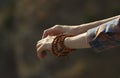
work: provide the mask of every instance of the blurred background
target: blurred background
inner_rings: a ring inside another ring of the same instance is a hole
[[[45,59],[41,61],[37,58],[36,51],[36,44],[39,39],[41,39],[42,33],[44,29],[48,28],[57,24],[68,25],[76,25],[90,22],[114,16],[120,14],[120,0],[0,0],[0,78],[120,78],[120,51],[119,47],[114,49],[105,51],[100,53],[96,53],[93,49],[86,49],[78,50],[67,57],[62,58],[58,58],[53,55],[54,54],[48,53],[48,55]]]

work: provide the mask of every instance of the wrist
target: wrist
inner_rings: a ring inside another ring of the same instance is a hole
[[[66,37],[68,38],[65,38],[64,43],[65,46],[69,48],[73,48],[75,47],[72,47],[72,43],[71,45],[72,41],[70,37]]]
[[[61,35],[63,34],[56,36],[52,43],[52,50],[53,54],[54,54],[59,57],[60,56],[67,56],[69,52],[70,54],[70,52],[74,50],[71,48],[66,47],[64,43],[65,39],[65,38],[70,37],[72,36],[70,35]]]
[[[90,46],[88,42],[87,41],[87,33],[85,33],[75,36],[71,37],[67,37],[64,42],[65,46],[69,48],[76,49],[89,48],[90,48]]]

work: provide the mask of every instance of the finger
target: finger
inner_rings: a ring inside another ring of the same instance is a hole
[[[37,49],[40,45],[41,47],[41,44],[42,40],[39,40],[36,45],[36,47]]]
[[[41,52],[43,51],[43,47],[41,46],[37,48],[37,55],[40,60],[41,58]]]
[[[48,29],[44,31],[42,37],[43,38],[47,37],[49,34],[49,30]]]
[[[38,55],[39,59],[43,59],[46,55],[45,50],[44,52],[44,48],[45,47],[41,46],[37,49],[37,57]]]
[[[40,43],[42,41],[40,40],[36,43]]]
[[[41,43],[37,43],[36,46],[36,48],[39,48],[41,45]]]

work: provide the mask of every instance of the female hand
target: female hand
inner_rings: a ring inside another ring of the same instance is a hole
[[[80,29],[80,26],[72,26],[60,25],[56,25],[48,29],[44,30],[42,38],[44,38],[48,36],[48,35],[53,36],[55,36],[61,34],[75,35],[81,34],[79,33],[82,33],[82,29]]]
[[[53,41],[55,37],[56,36],[47,36],[47,37],[38,41],[36,46],[37,50],[37,54],[40,59],[44,58],[46,55],[46,51],[51,51],[51,46]]]

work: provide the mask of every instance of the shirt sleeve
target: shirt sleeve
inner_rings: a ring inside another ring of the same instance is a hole
[[[118,18],[113,20],[112,20],[108,22],[94,28],[88,30],[87,33],[87,40],[92,48],[93,48],[97,51],[99,52],[104,50],[119,46],[120,46],[120,18]]]

